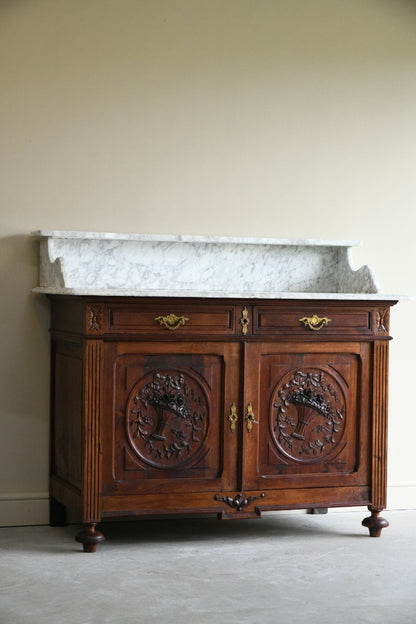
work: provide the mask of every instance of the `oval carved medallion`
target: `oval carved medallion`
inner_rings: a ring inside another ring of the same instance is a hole
[[[185,372],[164,371],[148,375],[137,382],[127,402],[127,431],[131,446],[140,459],[155,468],[174,468],[194,458],[203,445],[207,429],[208,404],[204,390],[197,380]]]
[[[279,451],[292,460],[305,463],[314,463],[333,453],[342,438],[345,427],[345,402],[343,392],[337,380],[331,374],[315,369],[293,371],[284,377],[282,381],[273,393],[271,415],[271,430],[274,441]]]

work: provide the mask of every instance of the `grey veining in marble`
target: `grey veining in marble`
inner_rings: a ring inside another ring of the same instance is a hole
[[[372,271],[367,265],[354,272],[351,262],[351,247],[358,244],[353,241],[296,240],[282,239],[123,234],[40,230],[32,234],[40,240],[40,286],[34,290],[38,292],[61,294],[139,296],[261,297],[266,298],[396,299],[397,296],[381,295]]]

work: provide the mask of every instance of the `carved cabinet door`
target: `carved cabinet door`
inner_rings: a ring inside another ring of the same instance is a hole
[[[105,410],[103,432],[103,495],[138,494],[189,493],[207,490],[217,491],[221,485],[230,488],[235,487],[236,471],[237,436],[225,424],[232,405],[237,399],[239,384],[239,344],[185,342],[111,342],[106,345],[106,379],[113,380],[105,390]]]
[[[369,380],[370,348],[369,344],[349,343],[323,343],[304,345],[293,343],[258,344],[247,345],[245,353],[245,385],[244,389],[246,425],[243,436],[243,484],[246,489],[277,489],[281,488],[363,486],[369,484],[369,444],[370,427]]]

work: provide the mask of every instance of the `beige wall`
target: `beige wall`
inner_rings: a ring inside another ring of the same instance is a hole
[[[1,0],[0,5],[0,123],[1,349],[0,524],[46,522],[48,478],[48,302],[29,293],[37,281],[37,251],[27,233],[38,228],[141,232],[361,239],[364,246],[355,252],[356,264],[373,264],[384,291],[415,294],[416,104],[416,10],[413,3],[397,0],[125,0]],[[415,418],[412,355],[415,350],[415,303],[405,302],[393,309],[392,326],[389,492],[389,507],[416,507]]]

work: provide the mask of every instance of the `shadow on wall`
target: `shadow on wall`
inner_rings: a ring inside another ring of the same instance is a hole
[[[39,265],[38,254],[38,243],[29,235],[17,235],[0,238],[0,273],[1,297],[0,331],[2,337],[0,387],[0,411],[20,419],[24,415],[43,420],[49,416],[48,400],[49,396],[49,332],[50,306],[46,297],[32,294],[31,289],[38,284]]]

